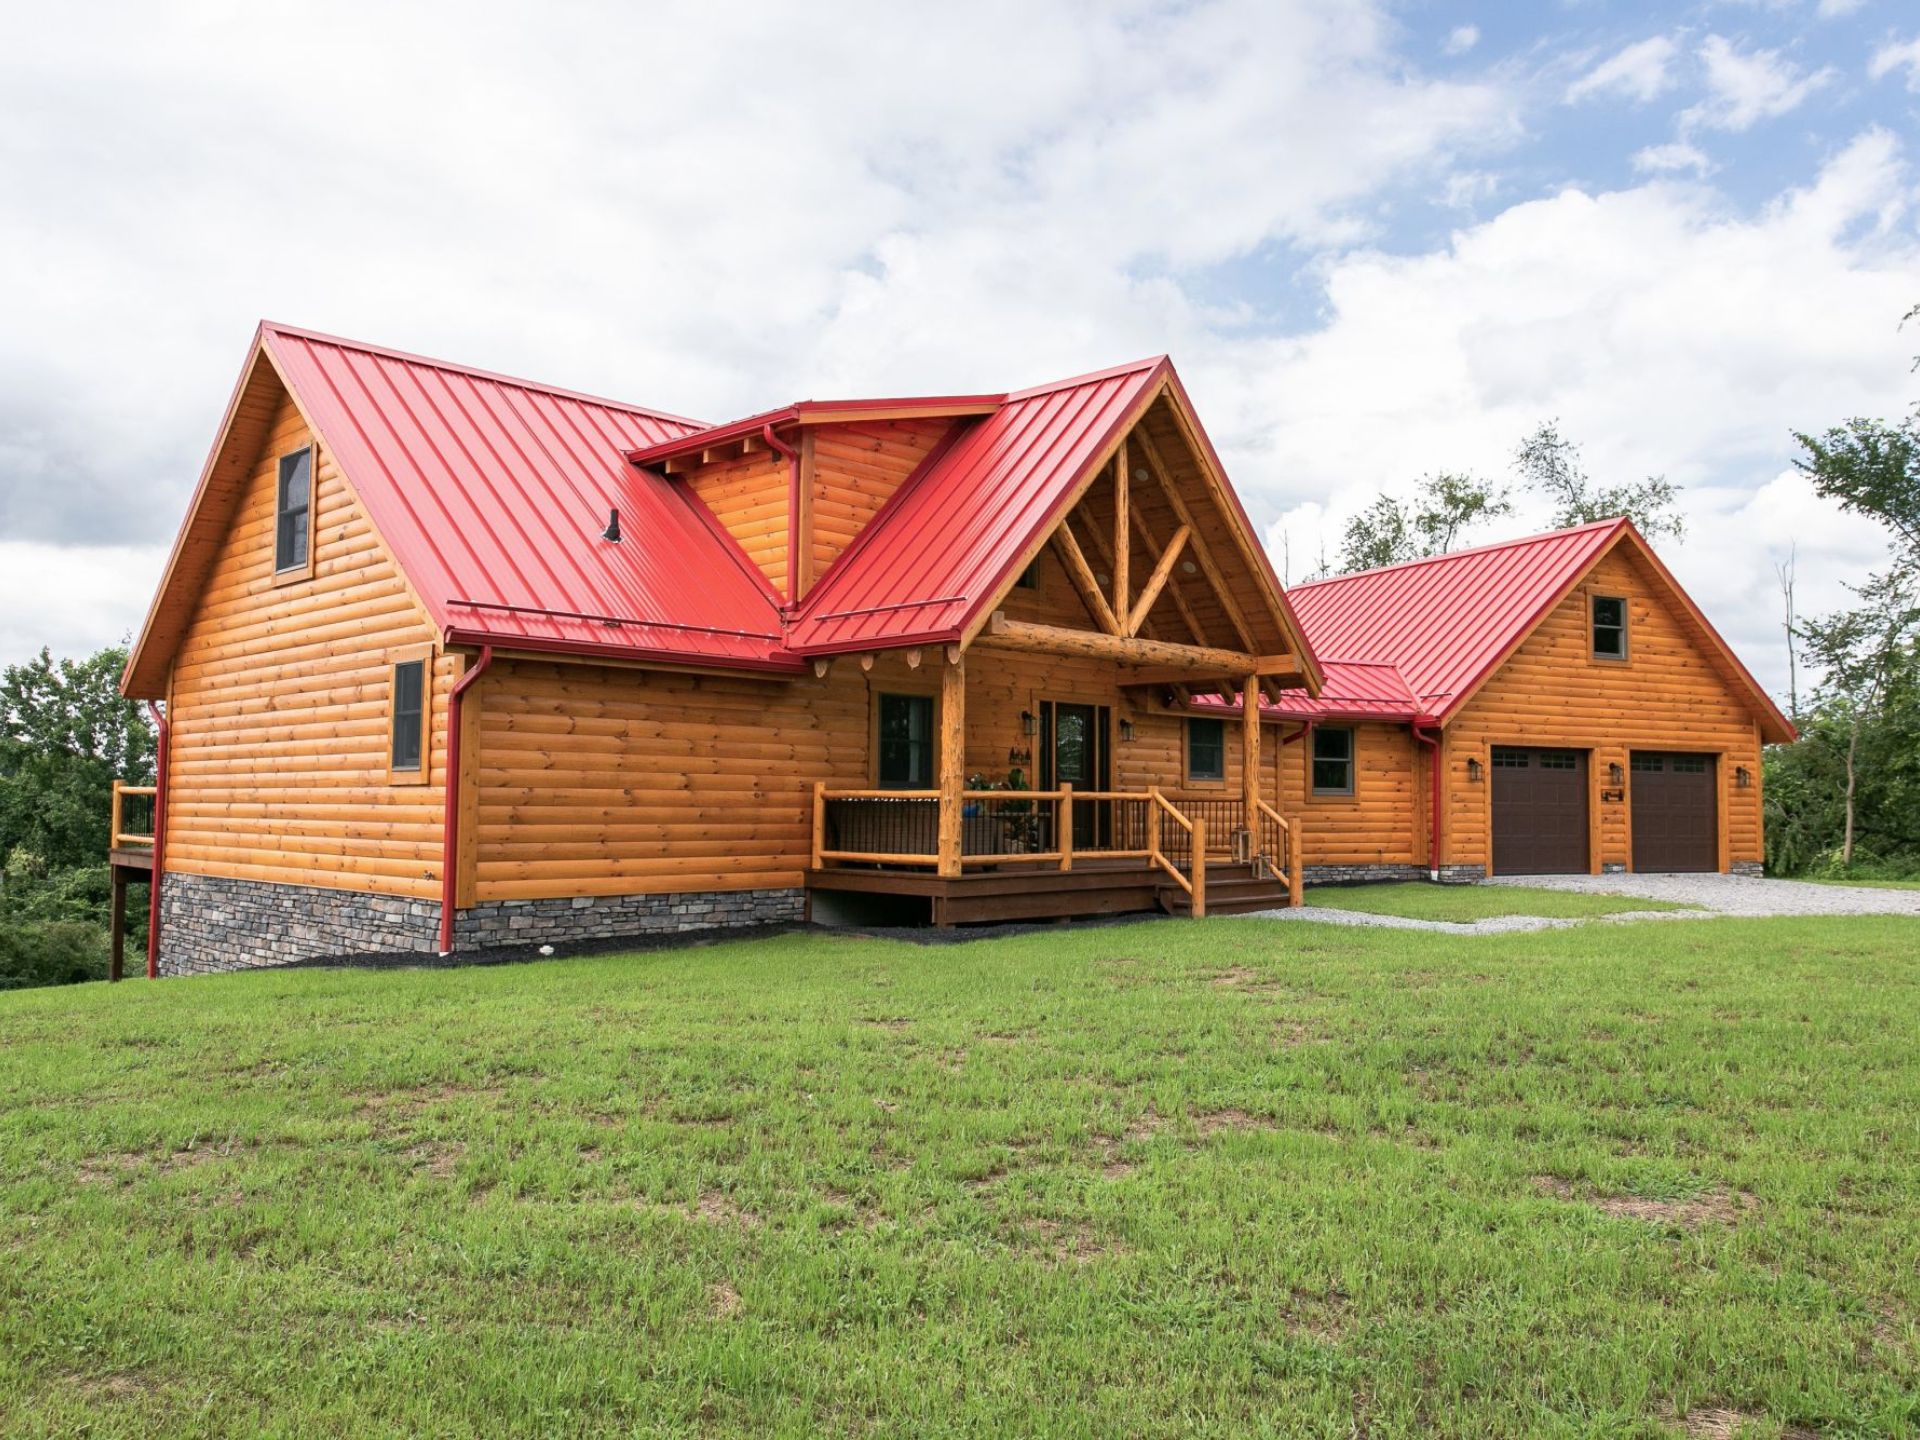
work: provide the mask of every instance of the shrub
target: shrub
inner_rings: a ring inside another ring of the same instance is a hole
[[[76,921],[36,921],[16,919],[0,920],[0,990],[79,983],[107,978],[109,957],[107,934],[98,926]]]

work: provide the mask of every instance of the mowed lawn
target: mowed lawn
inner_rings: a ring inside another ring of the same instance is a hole
[[[1438,885],[1421,882],[1320,887],[1304,891],[1304,903],[1309,906],[1455,923],[1507,916],[1529,916],[1551,918],[1593,918],[1616,914],[1690,910],[1694,907],[1634,897],[1503,886],[1467,885]]]
[[[1868,919],[1611,924],[1527,936],[1461,937],[1233,919],[1066,929],[953,946],[806,934],[625,957],[447,971],[291,972],[0,995],[0,1432],[10,1436],[750,1435],[1895,1436],[1920,1434],[1920,924]]]

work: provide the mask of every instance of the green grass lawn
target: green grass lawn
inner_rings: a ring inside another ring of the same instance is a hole
[[[1590,918],[1612,914],[1698,908],[1630,897],[1499,886],[1449,885],[1414,882],[1310,888],[1303,893],[1305,905],[1446,922],[1465,923],[1487,918],[1518,915],[1554,918]]]
[[[1920,889],[1920,879],[1864,879],[1808,876],[1794,878],[1805,878],[1817,883],[1862,888],[1899,889],[1907,890]]]
[[[812,934],[638,956],[449,971],[288,972],[0,995],[0,1435],[17,1436],[756,1435],[1680,1436],[1745,1415],[1751,1435],[1912,1436],[1920,1432],[1920,1005],[1914,921],[1864,918],[1630,925],[1484,938],[1236,920],[1074,928],[944,947]]]

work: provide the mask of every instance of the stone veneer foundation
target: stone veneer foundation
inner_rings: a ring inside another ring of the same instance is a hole
[[[1400,881],[1425,881],[1431,878],[1426,865],[1386,864],[1355,864],[1347,865],[1304,866],[1303,881],[1305,885],[1316,885]],[[1441,866],[1438,879],[1443,883],[1477,883],[1485,878],[1485,868],[1481,865],[1450,864]]]
[[[374,895],[362,892],[170,873],[162,883],[160,974],[172,976],[263,967],[334,956],[436,952],[438,943],[439,902]],[[616,896],[484,903],[461,912],[456,919],[455,952],[795,923],[805,916],[804,892],[797,888]]]

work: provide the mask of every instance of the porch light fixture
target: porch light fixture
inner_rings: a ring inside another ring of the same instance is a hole
[[[1467,764],[1469,782],[1479,783],[1483,776],[1483,768],[1481,762],[1474,758],[1469,758]]]
[[[1123,716],[1119,722],[1119,729],[1120,737],[1123,743],[1131,743],[1134,739],[1134,723],[1131,717]]]
[[[1625,784],[1625,772],[1623,766],[1618,761],[1610,763],[1608,771],[1610,784],[1616,787]]]
[[[1751,788],[1752,782],[1752,773],[1746,766],[1737,767],[1735,774],[1736,786],[1741,789]]]
[[[1181,568],[1184,574],[1191,575],[1197,573],[1197,566],[1195,562],[1190,560],[1182,561]]]
[[[1036,717],[1032,711],[1023,709],[1020,713],[1020,722],[1023,736],[1032,737],[1036,732]]]

